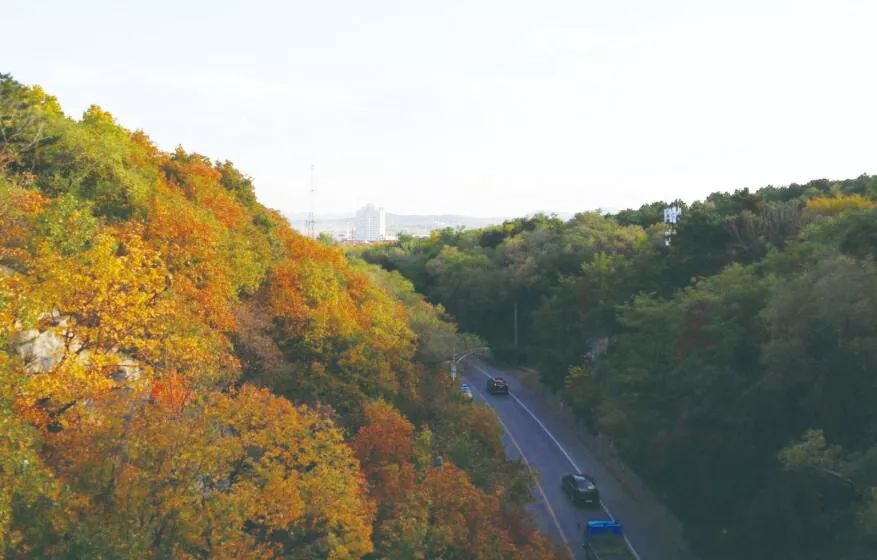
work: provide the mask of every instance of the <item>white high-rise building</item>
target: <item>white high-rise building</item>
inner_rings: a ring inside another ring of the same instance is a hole
[[[354,224],[354,236],[356,240],[367,241],[385,240],[386,236],[386,218],[384,208],[376,208],[373,204],[368,204],[356,212]]]

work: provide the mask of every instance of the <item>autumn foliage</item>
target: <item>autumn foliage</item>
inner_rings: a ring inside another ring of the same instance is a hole
[[[503,558],[536,559],[553,557],[546,541],[525,518],[520,524],[506,523],[506,516],[522,518],[519,511],[504,507],[505,488],[489,493],[475,486],[467,474],[451,462],[433,465],[418,459],[418,448],[432,436],[428,431],[415,435],[415,427],[390,405],[384,402],[375,402],[365,408],[366,423],[361,427],[353,441],[353,447],[364,468],[369,484],[381,507],[377,516],[379,555],[385,558],[422,558],[463,557],[476,559]],[[489,421],[482,427],[490,427]]]
[[[380,285],[375,272],[347,260],[340,251],[297,235],[280,215],[257,204],[252,181],[229,164],[184,151],[162,152],[142,133],[125,130],[106,112],[92,106],[79,121],[65,117],[53,97],[0,75],[0,339],[0,552],[7,558],[439,558],[549,558],[554,553],[507,490],[480,482],[488,469],[504,471],[512,481],[527,479],[520,467],[505,460],[493,420],[480,409],[457,398],[450,386],[434,383],[427,398],[421,388],[432,367],[415,360],[440,340],[454,341],[455,327],[405,285]],[[470,434],[452,430],[442,407],[464,407],[453,412]],[[487,439],[485,446],[463,445],[474,432]],[[440,468],[434,458],[449,456]]]
[[[806,202],[805,209],[806,213],[812,216],[829,216],[836,215],[847,210],[856,209],[867,209],[875,207],[875,203],[871,200],[859,194],[847,195],[837,194],[833,196],[819,196],[811,198]]]

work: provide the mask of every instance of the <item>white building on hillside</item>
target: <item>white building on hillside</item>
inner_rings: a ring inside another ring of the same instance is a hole
[[[362,241],[373,241],[384,240],[386,237],[386,217],[384,208],[377,208],[371,204],[367,204],[366,206],[358,210],[355,215],[354,226],[354,239]]]

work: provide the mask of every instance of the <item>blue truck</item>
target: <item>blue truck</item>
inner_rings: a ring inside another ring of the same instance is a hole
[[[622,524],[612,519],[592,520],[587,522],[585,527],[583,548],[585,549],[587,560],[638,560],[628,545],[624,537]]]

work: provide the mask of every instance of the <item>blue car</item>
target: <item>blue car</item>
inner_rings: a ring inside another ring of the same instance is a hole
[[[464,398],[468,399],[472,399],[473,395],[472,391],[470,387],[467,383],[463,383],[460,387],[461,392]]]

